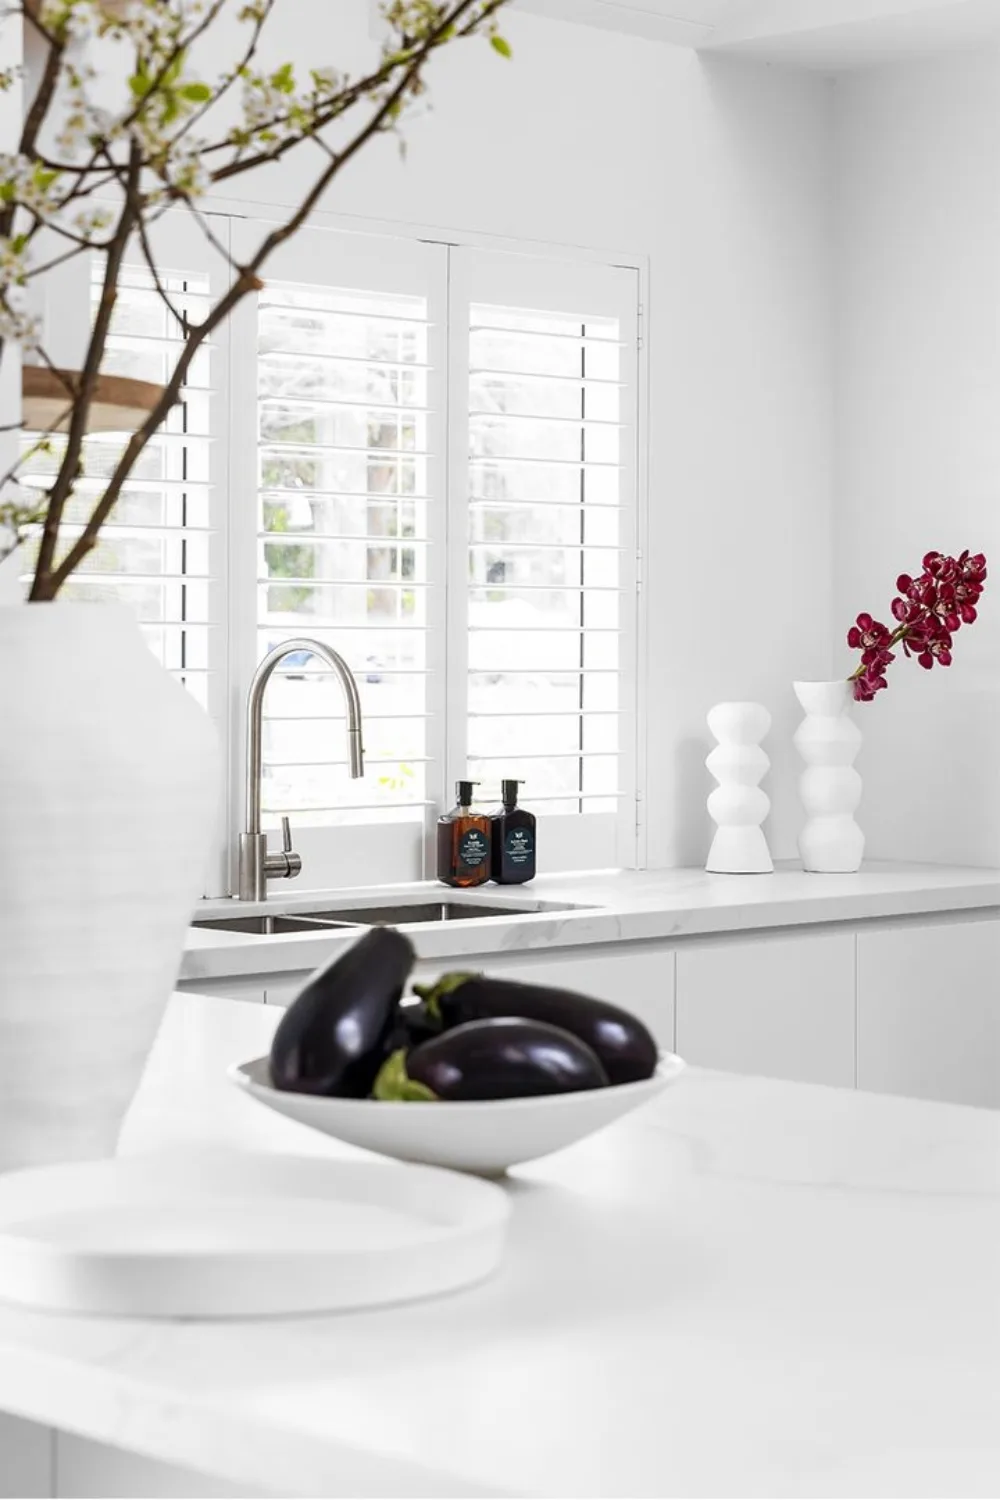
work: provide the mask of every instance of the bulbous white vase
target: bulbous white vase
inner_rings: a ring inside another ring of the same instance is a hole
[[[799,836],[798,845],[804,868],[808,871],[842,873],[858,871],[862,861],[865,838],[853,815],[862,796],[862,779],[853,764],[861,748],[862,734],[850,713],[854,694],[850,682],[840,680],[829,682],[794,682],[794,691],[806,715],[795,733],[794,742],[806,766],[800,778],[799,791],[808,819]]]
[[[0,876],[0,1169],[113,1155],[121,1122],[133,1095],[177,974],[187,924],[202,888],[220,794],[216,734],[202,710],[153,658],[130,611],[118,606],[46,603],[0,608],[0,801],[4,834]]]
[[[770,801],[759,785],[770,764],[769,758],[759,744],[770,728],[771,716],[765,707],[755,703],[732,702],[716,705],[707,716],[709,726],[719,743],[706,759],[706,765],[720,785],[708,797],[708,811],[718,826],[706,863],[707,871],[726,873],[768,873],[774,868],[765,837],[760,826],[770,809]]]

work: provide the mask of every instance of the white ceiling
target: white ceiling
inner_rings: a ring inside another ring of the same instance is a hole
[[[831,72],[940,52],[962,50],[1000,42],[1000,0],[516,0],[524,10],[707,51],[735,53]]]

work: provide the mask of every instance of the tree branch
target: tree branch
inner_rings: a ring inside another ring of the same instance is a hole
[[[237,64],[222,78],[213,92],[213,97],[192,114],[172,139],[174,143],[178,142],[200,123],[207,113],[211,111],[226,94],[248,66],[256,54],[262,32],[273,9],[276,0],[262,0],[263,11],[253,24],[249,41]]]
[[[211,246],[231,268],[238,269],[238,264],[215,234],[208,223],[205,215],[189,197],[185,196],[178,200],[190,213],[201,231]]]
[[[388,84],[395,72],[404,65],[396,61],[383,61],[378,68],[341,91],[318,116],[308,135],[297,133],[267,150],[245,157],[239,157],[212,172],[211,181],[215,184],[262,165],[276,161],[307,138],[314,137],[353,107],[360,100]],[[424,42],[415,57],[419,73],[430,54],[446,43],[456,28],[461,36],[469,36],[502,7],[506,0],[461,0],[444,21]],[[287,115],[282,114],[258,126],[258,130],[277,128],[287,122]],[[206,146],[201,154],[206,157],[226,149],[232,144],[226,141]],[[461,28],[457,24],[471,12],[475,12]]]
[[[400,77],[353,140],[330,160],[289,220],[269,233],[206,319],[189,328],[187,340],[162,395],[143,423],[130,437],[112,475],[83,530],[45,584],[46,591],[30,597],[51,598],[90,551],[96,546],[100,530],[117,502],[123,485],[140,456],[179,398],[188,369],[202,344],[245,297],[262,288],[259,273],[276,249],[299,231],[334,178],[373,136],[385,129],[394,119],[399,106],[433,52],[446,40],[458,20],[476,6],[480,0],[462,0],[429,34]],[[483,15],[491,14],[503,0],[497,0]]]
[[[57,587],[53,567],[62,513],[77,477],[83,442],[113,314],[124,253],[135,226],[135,213],[130,194],[127,198],[106,258],[102,292],[70,420],[66,449],[56,478],[52,486],[35,575],[29,598],[34,601],[54,598]],[[130,187],[133,193],[139,180],[141,160],[137,149],[133,147],[129,178]]]

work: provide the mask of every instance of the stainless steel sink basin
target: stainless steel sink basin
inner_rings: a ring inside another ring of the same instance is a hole
[[[445,900],[441,901],[379,906],[342,908],[319,911],[311,914],[316,920],[366,925],[398,925],[412,923],[432,923],[485,918],[495,918],[534,914],[534,907],[493,906],[468,902]]]
[[[350,925],[344,923],[320,921],[307,916],[295,917],[273,914],[194,921],[194,928],[257,935],[272,935],[305,932],[315,932]]]
[[[237,916],[199,920],[192,924],[195,928],[265,936],[283,934],[384,925],[396,926],[414,923],[435,923],[529,915],[545,912],[579,911],[578,907],[547,904],[543,908],[493,905],[468,901],[446,900],[404,903],[395,905],[333,908],[286,915],[276,914]]]

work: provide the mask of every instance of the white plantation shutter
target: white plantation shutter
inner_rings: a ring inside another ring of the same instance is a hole
[[[264,751],[264,808],[271,813],[308,813],[317,824],[346,821],[354,813],[422,819],[426,799],[427,467],[428,463],[427,312],[426,298],[272,283],[260,298],[258,330],[258,443],[261,509],[258,536],[258,617],[260,654],[296,630],[330,643],[349,660],[362,688],[368,773],[363,782],[347,778],[345,740],[331,731],[330,720],[343,717],[339,703],[316,691],[323,663],[292,658],[276,684],[267,711]]]
[[[635,846],[635,423],[637,290],[635,272],[455,250],[452,276],[452,360],[466,372],[453,416],[453,524],[461,524],[466,557],[464,698],[465,745],[469,776],[480,781],[483,800],[496,803],[503,778],[523,779],[522,799],[545,820],[538,840],[544,869],[633,862]],[[460,636],[458,611],[454,611],[452,637]]]
[[[262,655],[294,634],[322,640],[343,655],[357,678],[364,716],[365,778],[352,781],[348,773],[343,699],[335,678],[314,658],[295,655],[274,672],[264,703],[262,809],[265,827],[287,813],[298,830],[332,830],[326,843],[308,836],[311,873],[325,869],[329,880],[343,880],[350,867],[358,878],[417,878],[423,871],[429,829],[437,815],[442,681],[431,642],[443,633],[443,592],[431,557],[443,534],[441,317],[430,306],[442,287],[446,257],[442,248],[315,230],[303,233],[271,260],[250,327],[245,320],[238,331],[237,386],[240,405],[251,394],[255,414],[253,650],[240,663],[245,683]],[[237,252],[245,255],[260,239],[258,225],[236,227]]]
[[[121,603],[133,609],[150,648],[224,728],[225,702],[220,634],[222,612],[218,598],[220,509],[224,501],[217,482],[215,449],[224,437],[223,419],[213,388],[218,347],[206,344],[194,358],[180,403],[141,455],[97,544],[60,591],[62,599]],[[123,268],[104,370],[162,384],[167,379],[184,344],[185,328],[166,308],[145,265],[133,257]],[[161,225],[158,237],[161,250],[160,282],[176,310],[188,323],[202,319],[223,284],[221,266],[217,274],[208,269],[201,240]],[[105,481],[112,475],[126,436],[104,431],[84,438],[83,472],[61,526],[63,552],[79,536]],[[26,467],[42,484],[55,473],[66,440],[56,437],[49,452],[32,455]],[[95,255],[92,268],[92,306],[97,309],[104,261]],[[37,536],[22,548],[26,568],[33,565],[38,548]]]

